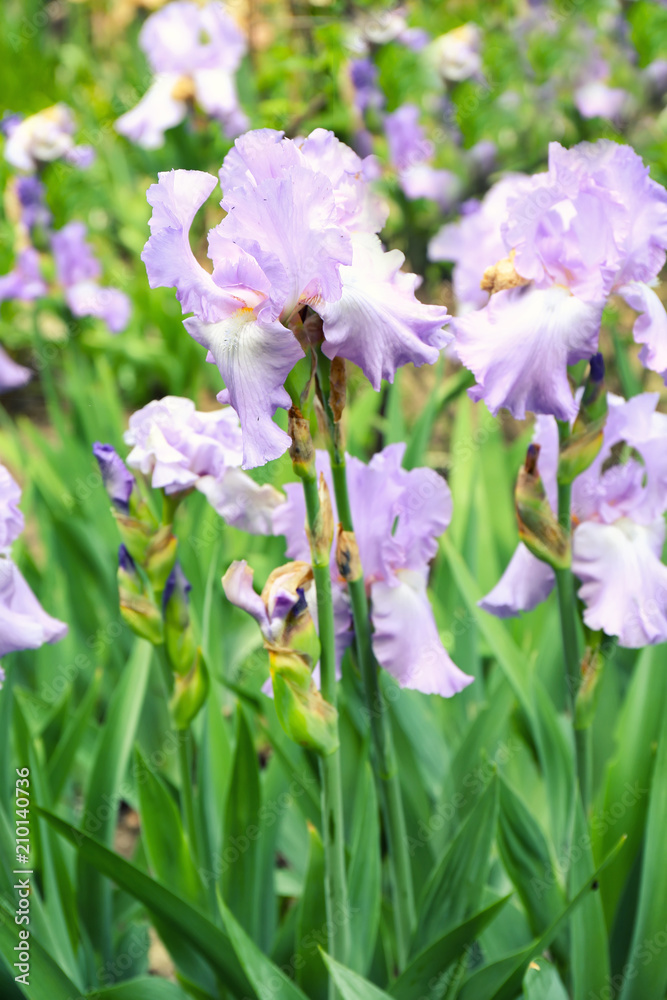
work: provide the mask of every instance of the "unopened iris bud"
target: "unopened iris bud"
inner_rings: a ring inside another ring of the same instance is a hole
[[[600,353],[591,358],[589,375],[584,390],[579,411],[571,433],[561,447],[558,468],[558,481],[563,484],[570,483],[593,463],[602,446],[604,428],[607,416],[607,394],[603,391],[604,373],[604,361]]]
[[[96,442],[93,446],[93,453],[98,462],[105,488],[115,508],[126,516],[130,513],[129,502],[135,484],[135,480],[112,445]]]
[[[144,590],[144,584],[140,577],[135,563],[124,544],[119,545],[119,566],[117,576],[119,591],[131,594],[143,594]]]
[[[137,636],[146,639],[154,645],[160,645],[163,641],[163,625],[161,612],[152,599],[145,594],[137,594],[119,587],[120,612],[123,619]]]
[[[289,410],[288,431],[291,440],[290,455],[295,473],[301,478],[311,478],[315,476],[315,450],[313,444],[309,422],[297,407],[293,406]]]
[[[164,525],[153,534],[145,554],[144,565],[155,594],[162,594],[168,579],[175,565],[178,542],[171,530],[171,525]]]
[[[189,593],[191,586],[177,561],[170,574],[165,587],[163,597],[164,639],[168,658],[175,673],[184,676],[192,669],[196,657],[197,649],[189,611]]]
[[[519,474],[515,492],[515,500],[520,537],[526,546],[536,557],[557,569],[568,568],[571,562],[571,552],[568,533],[558,522],[550,506],[538,468],[539,445],[531,444],[527,451],[526,461]]]
[[[278,718],[287,735],[295,742],[324,756],[334,753],[339,746],[336,708],[323,699],[312,679],[309,667],[301,656],[288,650],[270,650],[269,659],[275,705]]]
[[[334,530],[333,513],[329,489],[323,474],[321,472],[318,485],[319,506],[312,532],[309,532],[311,546],[315,563],[319,565],[328,565],[333,539]]]
[[[208,694],[210,683],[208,670],[202,654],[201,649],[197,649],[194,664],[186,675],[175,675],[174,682],[174,689],[170,702],[170,710],[174,726],[178,730],[187,729],[205,703]]]
[[[336,563],[341,579],[347,583],[354,582],[362,577],[362,569],[357,541],[354,531],[344,531],[339,524],[336,548]]]

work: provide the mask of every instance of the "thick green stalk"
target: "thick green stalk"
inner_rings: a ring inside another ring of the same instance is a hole
[[[574,580],[570,567],[566,569],[555,570],[565,665],[568,703],[574,721],[576,695],[581,681],[581,653],[578,628],[578,615],[575,596]],[[590,728],[574,730],[577,761],[577,769],[584,808],[587,808],[591,783],[591,757]],[[558,482],[558,520],[563,529],[571,536],[571,484]],[[563,445],[571,433],[567,421],[559,421],[559,443]]]
[[[322,827],[325,856],[325,892],[327,919],[331,935],[328,944],[330,954],[341,963],[347,964],[349,951],[349,917],[344,845],[344,830],[340,751],[321,758],[322,796]],[[320,660],[321,694],[327,702],[336,706],[336,683],[335,630],[329,560],[329,554],[319,551],[320,546],[312,544],[312,560],[316,591],[318,615],[318,630],[321,649]],[[303,478],[303,483],[309,529],[314,541],[316,535],[320,505],[315,475]],[[337,992],[330,978],[330,999],[335,1000]]]
[[[410,939],[415,920],[414,894],[403,805],[387,707],[380,690],[377,663],[372,651],[368,603],[363,576],[348,582],[354,623],[356,652],[362,675],[367,709],[369,716],[375,756],[375,770],[388,845],[394,895],[394,913],[399,969],[404,967],[409,953]],[[336,454],[332,463],[332,472],[338,517],[344,531],[354,531],[348,494],[344,454]]]

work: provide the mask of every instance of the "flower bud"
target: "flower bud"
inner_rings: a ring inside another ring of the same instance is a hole
[[[320,473],[318,486],[319,506],[312,532],[309,532],[310,542],[314,560],[317,565],[328,565],[333,539],[334,530],[333,513],[329,489],[323,474]]]
[[[362,578],[362,569],[357,541],[354,531],[344,531],[339,523],[336,550],[336,560],[338,571],[342,580],[348,583],[353,582]]]
[[[575,699],[575,718],[574,723],[575,729],[585,729],[589,727],[593,720],[595,714],[600,688],[600,681],[603,673],[605,662],[605,652],[598,640],[594,645],[587,646],[581,665],[581,680]],[[602,640],[602,632],[597,639]]]
[[[186,675],[193,667],[197,651],[189,610],[189,593],[191,586],[177,561],[165,585],[163,598],[164,638],[167,654],[173,671],[182,676]]]
[[[569,437],[563,444],[560,451],[558,470],[558,481],[563,484],[570,483],[593,463],[602,446],[604,428],[607,415],[607,394],[603,391],[604,371],[604,362],[601,354],[597,354],[591,358],[589,375],[584,390],[579,412]]]
[[[149,641],[154,645],[160,645],[163,641],[163,627],[162,616],[159,609],[151,599],[145,595],[132,593],[119,586],[119,599],[121,616],[136,635]]]
[[[162,593],[165,588],[168,579],[175,565],[178,542],[171,530],[171,525],[164,525],[155,532],[146,551],[144,565],[154,591],[158,595]]]
[[[170,702],[170,710],[174,726],[178,730],[187,729],[205,703],[210,686],[209,675],[201,650],[197,649],[194,663],[189,672],[185,676],[176,674],[174,678],[174,689]]]
[[[98,462],[105,488],[115,508],[125,515],[129,515],[129,501],[135,485],[135,480],[112,445],[96,442],[93,446],[93,453]]]
[[[519,474],[515,491],[515,500],[520,538],[531,552],[538,558],[556,569],[568,568],[572,559],[568,532],[561,526],[550,507],[537,465],[540,448],[534,443],[528,447],[526,461]]]
[[[315,452],[311,434],[309,421],[304,418],[300,410],[293,406],[289,410],[288,431],[292,441],[289,451],[295,473],[301,478],[311,478],[315,476]]]
[[[323,699],[312,679],[309,666],[301,656],[288,650],[270,650],[269,658],[275,705],[278,718],[283,729],[293,741],[324,756],[334,753],[339,746],[336,708]]]

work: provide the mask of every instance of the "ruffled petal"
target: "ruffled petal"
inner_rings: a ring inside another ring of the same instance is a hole
[[[551,414],[562,420],[572,420],[578,411],[567,378],[567,365],[592,356],[596,352],[603,304],[583,302],[560,286],[547,289],[520,288],[494,293],[485,309],[454,319],[455,348],[463,364],[473,372],[479,384],[469,391],[474,400],[484,399],[494,416],[502,406],[508,408],[515,418],[523,419],[528,412]]]
[[[633,281],[619,288],[618,293],[626,301],[629,306],[640,314],[635,321],[633,328],[633,335],[636,342],[643,345],[639,356],[642,363],[651,370],[658,372],[667,380],[667,313],[664,306],[652,288],[638,281]]]
[[[375,582],[371,588],[372,611],[371,616],[374,628],[372,639],[373,650],[380,665],[396,678],[400,686],[446,697],[454,695],[470,684],[474,678],[464,674],[452,661],[441,642],[428,598],[424,578],[420,574],[404,571],[398,586],[390,586],[383,582]]]
[[[0,558],[0,657],[16,651],[27,649],[35,649],[46,643],[53,643],[64,637],[68,630],[68,626],[45,612],[16,565],[9,558]]]
[[[284,501],[283,495],[270,484],[258,484],[240,469],[230,467],[219,480],[212,476],[203,476],[197,481],[196,488],[207,497],[208,501],[222,518],[229,524],[239,529],[253,533],[269,535],[273,533],[273,513]]]
[[[385,253],[378,238],[370,234],[355,234],[353,238],[354,255],[352,265],[340,268],[343,287],[342,296],[338,302],[311,303],[322,318],[325,340],[322,350],[328,358],[339,356],[350,360],[361,368],[375,390],[379,390],[383,378],[392,382],[399,366],[409,363],[419,365],[436,363],[439,352],[451,339],[442,329],[448,318],[445,307],[423,304],[416,299],[414,292],[419,282],[418,276],[400,271],[405,258],[398,249]]]
[[[294,166],[281,177],[271,177],[260,180],[255,187],[247,186],[235,187],[226,192],[221,205],[228,214],[218,228],[219,233],[253,256],[271,282],[270,299],[276,312],[288,317],[298,304],[314,298],[335,301],[341,297],[340,264],[351,264],[352,252],[348,232],[336,222],[336,208],[332,184],[326,176],[303,166]]]
[[[583,582],[577,594],[585,604],[584,621],[588,627],[618,637],[621,646],[636,648],[667,641],[667,568],[660,560],[665,534],[665,523],[662,517],[646,527],[624,518],[612,524],[602,524],[591,521],[579,525],[574,532],[572,572]]]
[[[5,466],[0,464],[0,551],[8,548],[24,529],[25,524],[23,515],[18,506],[21,498],[21,489]]]
[[[274,423],[272,418],[277,408],[289,408],[291,400],[284,386],[287,376],[298,360],[305,355],[291,332],[277,321],[262,323],[256,320],[251,310],[243,309],[219,323],[205,324],[191,317],[183,322],[192,337],[212,353],[226,386],[226,395],[240,418],[243,437],[243,468],[254,468],[282,455],[290,445],[290,437]]]
[[[501,579],[491,592],[478,602],[482,609],[500,618],[512,617],[531,610],[548,598],[553,588],[555,581],[554,570],[536,557],[520,542]]]
[[[216,178],[202,171],[173,170],[158,174],[159,182],[148,187],[147,198],[154,210],[150,221],[151,235],[141,255],[146,267],[150,287],[175,287],[184,312],[194,312],[198,318],[208,323],[216,322],[247,304],[218,286],[210,273],[199,264],[192,251],[189,240],[189,231],[195,215],[216,186]]]
[[[146,149],[158,149],[164,144],[164,132],[179,124],[187,114],[187,102],[173,98],[174,88],[179,78],[179,73],[168,72],[157,75],[146,93],[136,106],[116,120],[114,129],[134,143]]]

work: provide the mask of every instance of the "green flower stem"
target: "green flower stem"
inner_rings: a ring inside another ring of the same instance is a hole
[[[192,735],[190,727],[179,731],[178,748],[181,785],[181,799],[184,824],[195,867],[199,867],[199,840],[195,815],[193,792],[193,780]]]
[[[565,664],[568,701],[574,723],[576,693],[580,685],[581,665],[581,652],[578,627],[578,614],[575,597],[574,580],[571,568],[555,570]],[[574,730],[577,762],[577,769],[583,805],[587,808],[591,783],[591,751],[590,728]],[[558,521],[563,528],[571,537],[571,484],[558,482]],[[559,441],[561,447],[567,440],[570,433],[569,424],[565,421],[558,421]]]
[[[331,935],[328,944],[329,953],[339,962],[347,965],[349,950],[349,925],[347,880],[345,863],[343,810],[340,750],[321,758],[322,798],[322,827],[325,856],[325,892],[327,917]],[[320,662],[321,694],[330,705],[336,706],[335,647],[335,631],[329,558],[313,548],[313,571],[316,589],[318,616],[318,630],[321,648]],[[316,476],[303,477],[303,484],[309,528],[314,539],[320,506]],[[331,1000],[335,1000],[337,992],[330,978],[329,995]]]
[[[415,904],[405,819],[389,719],[379,685],[378,666],[372,651],[368,602],[363,577],[348,583],[354,623],[357,656],[362,674],[367,710],[369,715],[375,756],[375,770],[388,845],[394,896],[394,913],[399,969],[404,967],[409,953],[410,939],[415,922]],[[339,521],[344,531],[354,531],[347,487],[345,456],[337,452],[332,463],[333,482]]]

